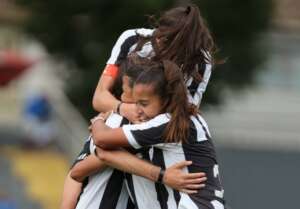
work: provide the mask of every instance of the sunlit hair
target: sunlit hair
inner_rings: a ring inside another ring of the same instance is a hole
[[[162,113],[169,113],[171,116],[170,121],[167,126],[164,136],[167,142],[178,142],[187,140],[190,123],[190,115],[194,115],[197,111],[195,107],[188,102],[187,91],[184,81],[183,76],[179,68],[176,64],[172,62],[167,60],[160,62],[152,62],[148,60],[144,65],[144,70],[139,76],[136,81],[134,85],[140,84],[151,85],[154,94],[159,96],[161,100],[163,105],[162,109]]]
[[[186,77],[192,77],[199,81],[201,79],[207,63],[213,64],[213,56],[215,49],[215,45],[209,30],[204,21],[197,6],[190,3],[187,7],[177,7],[164,12],[157,21],[153,16],[150,19],[156,29],[155,30],[151,40],[155,53],[154,60],[170,60],[176,63],[180,68]],[[142,39],[137,46],[141,46],[145,40]]]

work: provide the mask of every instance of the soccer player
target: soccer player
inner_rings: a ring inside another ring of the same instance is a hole
[[[94,155],[92,153],[94,147],[93,140],[90,136],[71,170],[70,176],[78,181],[83,181],[83,186],[76,209],[101,208],[121,209],[134,208],[134,206],[130,200],[124,183],[124,175],[121,171],[108,167],[105,168],[105,164]],[[190,164],[191,162],[184,161],[179,164],[176,164],[167,169],[166,175],[168,176],[164,183],[176,189],[181,189],[187,192],[193,192],[203,186],[200,183],[205,180],[204,173],[199,173],[195,175],[182,173],[181,170],[185,166]],[[138,159],[138,158],[128,153],[123,153],[119,161],[123,162],[124,170],[128,170],[145,177],[153,181],[156,181],[160,170],[160,167],[155,166]],[[138,75],[143,71],[140,65],[132,65],[128,62],[123,63],[123,89],[122,100],[127,101],[132,101],[131,97],[132,91],[131,91],[133,83]],[[114,128],[119,127],[124,124],[128,124],[128,120],[120,115],[114,113],[107,119],[106,123],[109,127]],[[193,180],[193,188],[189,189],[191,184],[190,182],[183,184],[177,181],[182,178],[184,180]],[[94,124],[96,120],[92,120]],[[143,170],[140,169],[142,166]]]
[[[213,62],[214,42],[197,6],[192,4],[185,7],[179,7],[173,8],[163,13],[154,26],[154,29],[143,29],[145,28],[127,30],[121,34],[112,50],[111,55],[101,76],[94,94],[93,101],[93,108],[99,112],[105,112],[113,110],[118,110],[121,115],[133,122],[141,120],[135,105],[118,100],[112,93],[112,88],[116,86],[116,78],[120,71],[119,66],[121,62],[127,58],[128,54],[135,52],[140,56],[155,60],[162,60],[167,59],[173,61],[179,66],[184,77],[184,81],[188,91],[189,102],[199,107],[202,97],[202,95],[205,90],[211,74],[211,70]]]
[[[224,191],[219,178],[219,168],[214,147],[208,127],[204,119],[198,112],[196,108],[189,103],[183,77],[179,68],[173,63],[169,61],[162,61],[164,62],[143,64],[144,70],[134,84],[133,95],[140,114],[150,120],[141,124],[125,125],[120,128],[110,128],[104,124],[104,118],[99,117],[92,125],[92,134],[96,145],[102,148],[102,149],[97,148],[97,154],[99,158],[114,167],[119,168],[121,165],[114,156],[125,151],[108,151],[103,149],[116,149],[120,147],[131,147],[138,149],[145,147],[153,147],[153,151],[148,153],[148,156],[143,156],[144,159],[149,159],[155,164],[162,167],[156,184],[133,175],[131,179],[127,179],[131,193],[137,208],[142,209],[154,208],[169,209],[224,209],[225,202],[223,196]],[[180,192],[160,183],[164,181],[164,169],[177,162],[190,159],[194,164],[189,165],[185,171],[189,173],[204,171],[207,176],[206,186],[194,194],[187,194]]]

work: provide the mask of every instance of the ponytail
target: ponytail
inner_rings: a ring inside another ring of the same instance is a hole
[[[152,42],[156,55],[153,59],[160,60],[170,60],[174,62],[179,66],[181,66],[183,74],[188,77],[192,77],[198,80],[202,78],[201,74],[204,72],[206,64],[210,64],[213,62],[212,57],[215,50],[214,42],[209,30],[205,23],[205,22],[200,13],[199,8],[195,5],[191,4],[186,7],[179,7],[171,9],[165,12],[154,25],[157,29],[155,30]],[[156,43],[158,39],[160,43]]]
[[[167,60],[163,62],[164,75],[166,80],[166,87],[165,89],[168,95],[169,99],[168,103],[166,107],[166,112],[171,114],[170,122],[168,123],[167,128],[164,134],[167,142],[172,142],[187,141],[188,133],[190,125],[190,115],[195,114],[196,110],[195,108],[192,108],[188,101],[187,94],[187,90],[183,78],[182,74],[180,70],[176,64]]]

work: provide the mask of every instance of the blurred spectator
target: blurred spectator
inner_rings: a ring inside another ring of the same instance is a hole
[[[52,143],[56,136],[56,129],[55,124],[53,119],[52,108],[50,103],[47,97],[43,94],[36,94],[34,95],[28,96],[25,100],[23,108],[23,126],[26,134],[25,145],[28,145],[36,147],[44,147]]]

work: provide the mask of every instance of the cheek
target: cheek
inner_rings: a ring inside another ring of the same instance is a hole
[[[153,117],[154,116],[160,114],[162,110],[162,104],[158,101],[154,103],[151,105],[150,111]]]

